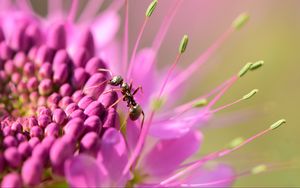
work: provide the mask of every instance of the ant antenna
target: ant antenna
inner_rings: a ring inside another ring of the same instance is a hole
[[[113,76],[112,71],[108,69],[103,69],[101,68],[97,70],[100,72],[108,72],[112,78]]]

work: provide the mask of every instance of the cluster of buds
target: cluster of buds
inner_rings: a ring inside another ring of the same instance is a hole
[[[9,38],[5,38],[1,28],[0,29],[0,112],[1,138],[0,171],[20,171],[20,174],[13,172],[3,177],[2,187],[18,185],[22,182],[26,185],[33,186],[41,182],[44,171],[50,168],[55,174],[63,175],[64,161],[76,152],[95,153],[99,144],[100,136],[106,128],[115,126],[117,119],[116,106],[110,107],[118,97],[116,91],[101,95],[106,87],[105,83],[97,87],[93,86],[106,80],[106,74],[97,70],[106,67],[105,63],[99,58],[94,56],[94,43],[92,34],[88,31],[82,34],[78,51],[71,57],[66,50],[66,33],[64,24],[55,24],[51,29],[48,36],[43,36],[37,24],[26,22],[18,26]],[[46,40],[48,44],[42,44],[42,40]]]

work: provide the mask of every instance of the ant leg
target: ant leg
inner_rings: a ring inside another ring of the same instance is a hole
[[[142,112],[142,117],[143,115],[141,125],[141,129],[143,129],[144,119],[145,121],[145,115],[143,111]]]
[[[85,91],[89,89],[91,89],[102,86],[104,84],[110,80],[108,79],[100,83],[93,86],[87,87],[82,90]]]
[[[107,69],[103,69],[102,68],[98,69],[98,71],[103,72],[108,72],[112,78],[112,74],[113,75],[111,70]]]
[[[125,96],[124,96],[120,98],[111,105],[108,107],[110,108],[114,106],[120,102],[123,101],[121,100],[125,98]]]
[[[143,91],[142,86],[138,86],[140,87],[136,88],[132,95],[135,95],[140,89],[143,94]]]
[[[118,88],[116,89],[111,89],[104,92],[101,94],[105,94],[115,91],[122,91],[122,89]]]

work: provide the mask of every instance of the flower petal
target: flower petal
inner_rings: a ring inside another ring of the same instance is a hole
[[[222,164],[219,164],[210,169],[207,169],[201,168],[195,171],[188,177],[187,177],[182,186],[197,187],[230,187],[232,184],[234,180],[234,176],[235,174],[232,168],[226,165]]]
[[[100,15],[97,19],[92,25],[91,29],[95,40],[95,43],[99,49],[103,47],[107,44],[113,39],[117,32],[120,24],[120,19],[116,11],[107,11]]]
[[[93,158],[89,156],[84,154],[80,154],[80,155],[74,157],[69,160],[65,163],[65,171],[66,179],[70,186],[73,187],[98,187],[107,185],[107,173],[103,167],[101,167],[101,162],[100,164]]]
[[[101,149],[98,158],[101,158],[101,160],[104,166],[107,170],[109,175],[110,181],[110,185],[115,186],[124,186],[127,181],[129,178],[129,176],[122,176],[122,172],[128,160],[128,157],[126,145],[123,137],[121,133],[115,129],[114,128],[110,128],[105,131],[105,132],[102,138]]]
[[[168,175],[178,168],[180,164],[186,160],[189,157],[198,151],[202,140],[202,134],[198,131],[192,131],[179,138],[175,139],[166,140],[162,140],[155,144],[155,145],[151,150],[145,157],[142,163],[143,165],[143,170],[147,175],[154,176],[159,176],[159,177]]]
[[[210,114],[203,112],[199,112],[199,110],[197,110],[183,116],[182,117],[178,116],[174,118],[168,118],[161,121],[157,121],[152,124],[150,128],[150,134],[155,137],[157,137],[161,139],[167,139],[178,138],[186,134],[197,126],[197,127],[201,126],[205,123],[211,118],[211,114]]]

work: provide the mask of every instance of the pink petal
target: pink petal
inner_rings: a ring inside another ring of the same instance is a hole
[[[167,139],[178,138],[186,134],[196,127],[202,126],[204,124],[211,118],[211,114],[204,114],[203,112],[199,112],[199,110],[198,110],[190,112],[186,115],[176,117],[172,119],[165,119],[161,121],[157,121],[152,124],[150,128],[150,132],[151,136],[157,137],[161,139]]]
[[[206,169],[202,168],[193,172],[189,177],[187,177],[182,186],[199,187],[229,187],[233,185],[235,174],[232,168],[226,165],[222,164],[219,164],[210,169]]]
[[[178,168],[181,163],[194,154],[199,150],[200,145],[202,141],[202,134],[197,131],[191,131],[184,136],[176,139],[166,140],[162,140],[155,144],[155,145],[151,150],[145,157],[142,163],[143,167],[143,171],[147,174],[151,176],[156,176],[160,177],[164,176],[169,175]]]
[[[124,186],[127,181],[128,181],[129,177],[130,176],[122,176],[122,172],[128,160],[128,157],[126,145],[123,137],[121,133],[115,129],[114,128],[110,128],[105,131],[105,132],[102,138],[101,149],[99,154],[98,159],[101,158],[101,160],[104,166],[107,170],[109,175],[110,181],[110,185],[115,186]]]
[[[105,12],[97,18],[97,20],[93,23],[91,28],[94,38],[96,42],[96,46],[99,48],[101,48],[103,47],[111,41],[115,36],[118,30],[120,23],[120,19],[116,11],[107,11]]]
[[[134,64],[134,68],[132,74],[132,78],[131,78],[134,82],[134,86],[136,87],[140,85],[143,87],[143,93],[140,95],[136,95],[137,100],[138,99],[139,103],[143,105],[144,106],[148,106],[149,100],[156,90],[155,87],[157,86],[156,83],[160,83],[161,82],[156,82],[155,69],[154,65],[151,63],[156,60],[155,59],[156,54],[155,53],[152,48],[147,48],[140,50],[137,55]]]
[[[103,167],[93,158],[89,156],[84,154],[80,154],[80,155],[74,157],[69,160],[65,163],[65,171],[66,179],[70,186],[73,187],[98,187],[107,185],[107,173]]]

